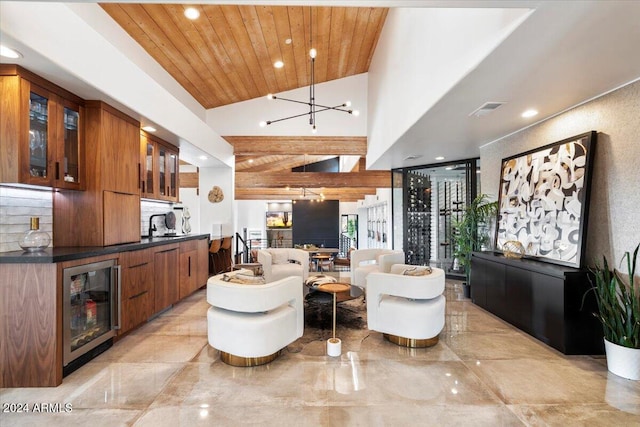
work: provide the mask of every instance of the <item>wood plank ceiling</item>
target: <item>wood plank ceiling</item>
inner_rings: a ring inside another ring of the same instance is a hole
[[[387,8],[352,7],[252,6],[248,5],[103,3],[101,7],[201,104],[208,109],[310,85],[310,65],[308,54],[312,42],[318,53],[315,66],[315,82],[319,83],[367,72],[387,14]],[[343,154],[344,140],[329,138],[333,152],[314,153],[309,150],[328,141],[315,141],[311,145],[306,138],[297,138],[303,145],[294,145],[296,152],[282,140],[262,137],[244,137],[244,145],[267,148],[259,153],[241,148],[243,139],[226,137],[236,150],[236,174],[249,173],[281,172],[281,182],[270,181],[273,187],[258,187],[236,176],[236,182],[245,183],[246,187],[236,184],[236,199],[281,199],[291,193],[286,188],[292,180],[287,174],[295,167]],[[372,192],[370,188],[358,185],[361,178],[352,173],[352,179],[341,187],[336,187],[335,181],[316,175],[308,184],[314,188],[331,187],[332,199],[357,200]],[[189,20],[183,15],[186,7],[195,7],[201,14],[197,20]],[[360,137],[358,156],[366,155],[366,137],[363,151]],[[272,65],[277,61],[283,61],[285,66],[278,70]],[[388,188],[390,180],[381,186]]]

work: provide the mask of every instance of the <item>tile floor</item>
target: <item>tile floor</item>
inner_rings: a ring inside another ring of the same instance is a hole
[[[383,340],[381,334],[363,329],[338,328],[338,334],[343,340],[343,355],[339,359],[326,357],[324,338],[330,337],[330,330],[312,331],[308,327],[304,337],[289,346],[282,356],[270,364],[253,368],[236,368],[220,363],[218,352],[207,345],[205,291],[200,291],[115,344],[111,349],[64,379],[63,384],[56,388],[1,389],[0,396],[3,408],[10,403],[71,404],[71,412],[41,413],[0,413],[1,426],[188,426],[205,425],[226,426],[245,425],[312,426],[454,425],[471,426],[640,426],[640,383],[622,379],[607,372],[604,357],[564,356],[461,298],[459,283],[451,281],[447,283],[447,310],[446,325],[436,346],[428,349],[403,349]]]

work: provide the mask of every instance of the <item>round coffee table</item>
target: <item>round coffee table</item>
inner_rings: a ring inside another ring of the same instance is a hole
[[[317,286],[316,290],[320,292],[330,293],[333,294],[333,314],[332,337],[327,342],[327,354],[332,357],[341,356],[341,340],[336,337],[336,315],[337,293],[349,293],[351,288],[350,284],[340,283],[325,283]]]

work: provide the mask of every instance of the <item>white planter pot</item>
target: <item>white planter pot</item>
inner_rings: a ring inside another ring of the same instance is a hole
[[[606,353],[608,370],[614,374],[627,379],[636,380],[640,380],[640,349],[635,349],[618,345],[611,342],[605,339],[605,349]]]

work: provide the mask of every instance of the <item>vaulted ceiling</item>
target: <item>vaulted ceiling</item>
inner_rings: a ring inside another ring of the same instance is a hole
[[[310,85],[310,63],[307,51],[313,46],[318,51],[315,69],[315,82],[319,83],[367,72],[387,13],[386,8],[219,5],[105,3],[100,6],[123,28],[202,105],[208,109]],[[195,7],[200,13],[200,18],[193,20],[187,19],[184,14],[186,7]],[[275,61],[282,61],[285,65],[279,69],[274,68]]]
[[[318,51],[314,71],[314,82],[319,83],[367,72],[387,13],[387,8],[215,5],[105,3],[100,6],[128,33],[200,103],[208,109],[310,85],[311,68],[308,51],[312,47]],[[376,187],[388,187],[390,183],[389,173],[376,172],[365,175],[358,167],[337,177],[330,173],[293,174],[292,168],[346,154],[366,156],[366,138],[360,138],[359,144],[352,145],[349,153],[344,152],[344,141],[315,139],[311,146],[322,147],[321,153],[309,153],[309,144],[301,144],[306,138],[287,139],[252,137],[228,139],[236,156],[236,199],[291,199],[299,196],[299,188],[303,186],[332,199],[351,201],[363,199],[366,194],[375,194]],[[201,13],[198,19],[190,20],[185,17],[184,10],[192,6]],[[285,63],[281,69],[273,67],[276,60]]]

